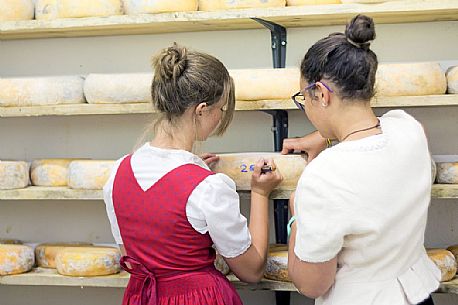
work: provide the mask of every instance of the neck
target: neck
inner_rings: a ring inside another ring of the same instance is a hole
[[[179,123],[175,128],[168,123],[164,123],[159,126],[154,138],[151,142],[151,145],[155,147],[167,149],[175,149],[184,150],[192,152],[194,146],[195,140],[194,128],[188,128],[180,125]]]
[[[380,133],[380,130],[378,128],[371,128],[372,127],[377,126],[378,120],[374,113],[369,104],[356,104],[354,105],[346,105],[343,110],[338,116],[335,121],[336,122],[334,130],[334,134],[339,141],[346,140],[355,140],[363,138]],[[366,128],[370,128],[370,129],[363,131],[358,131]],[[351,134],[356,131],[358,132]]]

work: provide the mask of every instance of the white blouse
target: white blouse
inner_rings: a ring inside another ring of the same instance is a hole
[[[294,251],[300,260],[314,263],[327,261],[337,256],[338,268],[334,285],[323,297],[317,299],[316,304],[327,305],[401,305],[416,304],[422,301],[438,288],[441,272],[427,256],[424,247],[424,236],[431,191],[431,166],[427,140],[421,125],[412,117],[403,111],[394,109],[380,118],[382,134],[358,140],[344,142],[324,151],[307,166],[301,177],[296,191],[295,204],[297,219],[297,233]]]
[[[236,257],[244,253],[251,246],[251,238],[246,219],[240,212],[240,202],[234,181],[224,174],[215,174],[207,177],[196,187],[190,196],[186,208],[186,214],[189,222],[197,232],[204,234],[208,232],[214,243],[216,249],[223,257],[230,258]],[[147,190],[163,176],[175,168],[184,164],[196,164],[208,170],[208,167],[201,158],[187,151],[156,148],[147,143],[132,154],[131,164],[134,175],[143,190]],[[114,179],[123,157],[116,162],[109,179],[104,187],[104,200],[106,204],[106,209],[115,241],[119,244],[123,244],[113,205],[112,195]]]

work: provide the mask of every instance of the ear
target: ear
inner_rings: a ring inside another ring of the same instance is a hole
[[[207,103],[199,103],[195,109],[195,115],[198,116],[202,116],[202,113],[203,115],[204,111],[206,111],[208,107]]]
[[[315,93],[316,91],[316,97],[317,97],[320,104],[324,107],[328,107],[331,101],[331,97],[330,92],[321,82],[316,82],[316,88]]]

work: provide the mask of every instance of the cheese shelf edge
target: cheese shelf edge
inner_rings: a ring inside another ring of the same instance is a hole
[[[0,117],[24,117],[47,116],[67,116],[90,115],[134,114],[146,114],[155,113],[150,103],[127,103],[125,104],[77,104],[57,105],[35,106],[11,107],[0,107]],[[446,106],[458,106],[458,94],[446,94],[442,95],[420,96],[409,96],[379,97],[372,100],[372,107],[377,108],[427,107]],[[236,106],[236,111],[249,111],[278,109],[291,110],[298,109],[289,98],[284,100],[269,100],[247,101],[237,101]]]
[[[209,12],[200,11],[194,12],[179,12],[156,14],[127,15],[100,17],[61,19],[48,21],[36,20],[6,22],[0,23],[0,40],[38,38],[67,37],[129,35],[183,32],[254,29],[261,29],[261,25],[250,19],[254,17],[260,18],[277,23],[286,27],[298,27],[340,25],[346,24],[350,18],[359,13],[369,15],[375,19],[376,23],[401,23],[443,21],[458,20],[458,0],[429,0],[427,1],[399,1],[376,4],[340,4],[328,5],[296,6],[276,8],[250,9]]]

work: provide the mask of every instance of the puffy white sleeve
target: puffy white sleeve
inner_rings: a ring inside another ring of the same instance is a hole
[[[327,174],[309,173],[305,170],[299,182],[295,196],[295,212],[297,224],[297,231],[294,251],[297,257],[302,261],[313,263],[325,262],[334,258],[342,249],[344,242],[344,237],[351,233],[354,216],[349,203],[354,195],[347,191],[329,178],[323,180],[322,176]]]
[[[121,162],[123,161],[126,156],[124,156],[115,163],[113,167],[109,178],[107,182],[104,186],[103,191],[104,203],[105,201],[107,215],[110,222],[112,234],[117,244],[122,245],[123,243],[121,236],[120,231],[115,213],[114,208],[112,195],[113,191],[113,186],[115,177]]]
[[[213,241],[217,251],[224,257],[229,258],[234,258],[244,253],[251,245],[251,236],[247,224],[247,219],[240,213],[240,201],[234,181],[224,174],[215,174],[209,176],[203,181],[199,185],[192,193],[192,199],[196,204],[195,209],[199,209],[199,214],[203,215],[206,225],[203,230],[198,230],[202,233],[208,232]],[[188,214],[188,217],[192,216]]]

